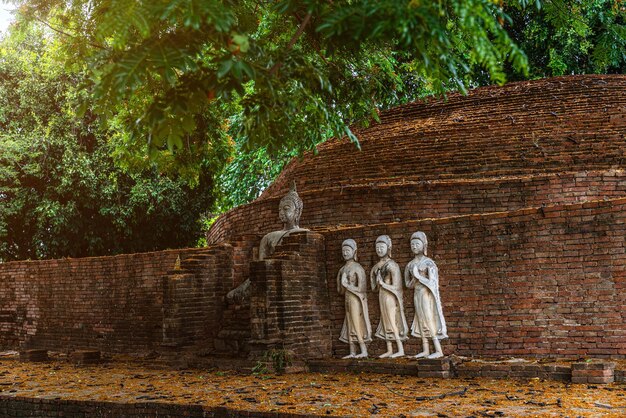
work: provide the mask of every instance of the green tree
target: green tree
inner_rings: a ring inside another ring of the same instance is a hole
[[[101,129],[96,115],[89,111],[78,117],[75,112],[82,93],[76,86],[81,84],[84,75],[59,66],[54,57],[59,44],[43,32],[36,31],[16,32],[0,41],[0,261],[58,257],[73,257],[153,250],[171,247],[193,246],[202,232],[198,219],[213,203],[211,172],[216,170],[208,161],[201,162],[206,166],[197,179],[197,187],[191,187],[186,179],[164,175],[151,163],[144,163],[143,167],[133,172],[124,171],[114,164],[109,143],[111,132]]]
[[[357,142],[348,125],[376,117],[378,109],[414,99],[425,91],[440,92],[452,88],[465,89],[464,77],[474,65],[483,68],[493,82],[504,83],[505,62],[522,73],[526,67],[526,58],[509,37],[503,26],[509,19],[499,3],[488,0],[444,0],[436,2],[415,0],[305,1],[125,0],[17,0],[25,20],[44,22],[63,37],[67,62],[88,62],[91,73],[87,87],[92,91],[96,111],[124,128],[130,134],[119,144],[123,154],[147,142],[153,154],[166,150],[177,152],[185,166],[192,166],[210,147],[225,148],[233,136],[245,149],[264,147],[270,156],[293,150],[309,149],[330,136],[347,136]],[[203,118],[202,135],[196,133]],[[526,5],[526,0],[518,0],[515,4]]]
[[[529,61],[529,76],[509,71],[507,77],[512,80],[531,78],[538,78],[574,74],[597,74],[624,73],[626,69],[626,3],[622,0],[580,0],[576,1],[554,0],[543,0],[541,8],[527,8],[523,9],[509,6],[506,10],[513,20],[507,27],[510,36],[527,54]]]

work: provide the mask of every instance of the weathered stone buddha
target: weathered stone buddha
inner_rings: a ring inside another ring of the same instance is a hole
[[[281,199],[279,206],[279,217],[283,224],[283,229],[266,234],[262,239],[259,248],[259,260],[263,260],[270,256],[274,253],[276,246],[280,244],[282,239],[295,232],[308,231],[308,229],[299,227],[299,222],[303,207],[303,203],[296,190],[296,184],[294,180],[289,192]],[[226,296],[229,303],[237,303],[239,304],[248,302],[250,290],[249,289],[251,283],[249,278],[236,288],[230,291]]]
[[[279,217],[283,224],[283,229],[266,234],[262,239],[259,248],[259,260],[263,260],[274,253],[276,246],[281,242],[283,238],[295,232],[306,231],[309,229],[299,228],[299,222],[303,207],[303,203],[296,190],[296,183],[294,181],[289,192],[281,199],[279,206]]]
[[[372,290],[379,292],[380,320],[375,336],[386,341],[387,351],[378,357],[383,358],[394,358],[404,356],[403,341],[407,340],[409,331],[404,312],[402,278],[399,266],[391,257],[392,242],[389,236],[383,235],[376,239],[376,252],[380,260],[375,264],[370,272]],[[399,351],[394,353],[392,344],[395,341]]]

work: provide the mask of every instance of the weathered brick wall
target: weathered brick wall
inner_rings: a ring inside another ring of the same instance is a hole
[[[343,263],[340,251],[341,242],[347,238],[354,238],[359,246],[359,260],[368,273],[377,260],[374,249],[376,236],[389,234],[393,241],[393,256],[403,269],[412,257],[408,240],[414,231],[423,230],[429,237],[429,255],[437,262],[440,273],[440,291],[450,339],[444,342],[444,352],[468,356],[597,356],[626,357],[626,198],[553,207],[525,209],[508,213],[466,216],[454,218],[373,225],[349,228],[335,228],[325,232],[328,277],[333,317],[333,341],[335,354],[340,355],[347,353],[347,345],[338,341],[344,314],[343,298],[337,294],[334,278]],[[376,294],[369,292],[369,309],[373,329],[377,326],[380,314]],[[412,293],[408,288],[405,292],[406,314],[410,325],[413,315]],[[409,355],[421,351],[417,338],[411,338],[405,346]],[[385,350],[379,341],[372,345],[369,353],[378,354]]]
[[[466,95],[452,94],[446,99],[412,103],[391,109],[380,114],[381,123],[355,132],[361,143],[360,152],[346,139],[329,141],[318,146],[318,154],[308,153],[301,159],[294,159],[261,197],[279,197],[287,190],[292,180],[297,179],[299,190],[319,190],[341,185],[365,184],[393,180],[435,180],[447,178],[482,178],[537,173],[609,169],[623,166],[626,141],[624,135],[626,124],[626,75],[589,75],[552,78],[476,89]]]
[[[251,268],[251,350],[253,354],[260,355],[270,349],[286,349],[295,355],[294,360],[300,360],[330,356],[331,352],[329,300],[325,270],[324,237],[312,232],[301,232],[285,237],[272,256],[262,261],[253,262]]]
[[[537,175],[517,177],[459,180],[424,181],[416,183],[396,182],[381,184],[348,186],[322,190],[305,191],[300,193],[304,206],[300,225],[313,229],[326,226],[386,223],[428,218],[440,218],[466,214],[509,211],[526,207],[583,202],[605,198],[626,197],[626,172],[622,170],[609,170]],[[269,231],[281,228],[277,213],[280,197],[264,199],[233,209],[218,219],[208,233],[209,242],[214,243],[230,240],[249,231]]]
[[[78,417],[101,418],[121,417],[130,418],[204,418],[208,417],[217,418],[314,418],[320,415],[292,413],[253,411],[242,410],[221,406],[205,406],[197,404],[181,404],[158,402],[138,402],[132,403],[66,399],[48,399],[32,397],[20,397],[0,395],[0,417],[39,417],[43,418],[58,417]]]
[[[221,325],[221,317],[224,306],[223,301],[226,294],[232,287],[234,270],[233,265],[233,259],[234,247],[229,244],[223,244],[210,247],[204,251],[192,255],[181,262],[180,268],[170,271],[164,279],[163,314],[163,343],[171,347],[180,347],[196,345],[204,347],[211,347],[213,341],[217,335]]]
[[[164,275],[173,268],[177,256],[185,257],[205,251],[205,249],[182,249],[159,252],[92,258],[13,262],[0,264],[0,347],[5,348],[31,347],[61,350],[81,348],[92,348],[112,352],[134,352],[158,348],[163,338],[163,315]]]

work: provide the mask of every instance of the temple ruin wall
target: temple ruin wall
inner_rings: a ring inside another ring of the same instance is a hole
[[[409,238],[414,231],[423,230],[429,238],[428,251],[439,267],[441,296],[450,338],[444,345],[444,353],[468,356],[572,356],[626,357],[626,199],[560,206],[526,209],[507,213],[463,216],[453,218],[395,223],[335,229],[325,232],[330,295],[336,295],[336,283],[331,279],[343,263],[340,247],[343,239],[354,238],[359,246],[358,254],[360,262],[368,272],[377,260],[373,246],[377,236],[387,233],[393,240],[393,256],[403,269],[411,257]],[[346,345],[336,340],[343,322],[344,310],[342,298],[335,296],[332,300],[334,347],[338,355],[345,354]],[[369,309],[373,328],[378,324],[378,304],[376,295],[369,293]],[[411,324],[413,315],[412,292],[405,289],[406,318]],[[405,346],[407,352],[420,352],[419,340],[412,337]],[[378,352],[385,351],[379,341]]]
[[[157,349],[163,338],[163,310],[164,277],[174,266],[177,256],[188,257],[201,249],[183,249],[156,252],[105,257],[0,263],[0,347],[7,349],[28,348],[44,348],[63,351],[75,348],[84,349],[89,348],[102,350],[106,352],[137,352]]]
[[[472,179],[461,181],[446,180],[411,183],[394,183],[338,187],[331,189],[309,191],[300,193],[305,203],[305,207],[300,224],[313,229],[330,225],[351,225],[396,222],[428,218],[441,218],[466,214],[510,211],[528,207],[536,207],[546,204],[554,205],[582,202],[607,198],[626,197],[626,172],[622,170],[572,172],[480,180]],[[267,198],[232,210],[221,216],[206,235],[209,243],[229,241],[250,231],[268,231],[282,228],[275,213],[280,198]]]
[[[354,238],[359,245],[359,260],[368,272],[376,260],[373,243],[378,235],[389,234],[393,240],[393,255],[403,269],[410,257],[408,237],[416,230],[424,230],[429,235],[429,253],[439,265],[441,292],[450,338],[444,345],[445,353],[471,356],[563,356],[626,357],[626,198],[566,205],[526,209],[505,213],[475,214],[449,218],[330,229],[323,231],[326,260],[308,260],[305,252],[296,257],[300,263],[325,263],[331,310],[331,332],[334,353],[341,356],[347,348],[338,339],[344,312],[343,299],[336,292],[335,275],[341,265],[340,244],[346,237]],[[179,253],[183,257],[197,255],[206,249],[169,251],[111,257],[7,263],[0,265],[0,344],[3,348],[34,347],[60,350],[94,348],[112,352],[135,352],[159,348],[163,341],[163,282],[177,279],[167,274]],[[192,310],[179,316],[183,326],[203,323],[211,330],[190,337],[207,348],[220,326],[219,311]],[[206,305],[221,309],[223,294],[235,280],[222,270],[203,278],[221,290],[202,302]],[[376,295],[369,293],[371,325],[376,326],[379,316]],[[408,289],[405,293],[406,316],[412,321],[412,296]],[[418,352],[417,339],[411,338],[407,345],[407,352]],[[179,299],[188,308],[189,295],[181,292]],[[383,350],[376,341],[370,351]],[[304,301],[307,297],[304,289],[300,293]],[[198,279],[191,277],[188,282],[196,283]],[[299,325],[284,323],[285,328]],[[206,261],[215,268],[215,260]]]

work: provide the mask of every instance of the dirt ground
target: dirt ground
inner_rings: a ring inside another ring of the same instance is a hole
[[[25,363],[13,358],[1,358],[0,363],[0,394],[4,396],[25,396],[29,397],[124,402],[158,402],[220,406],[249,411],[272,411],[341,416],[388,416],[407,417],[422,416],[455,417],[536,416],[575,417],[626,417],[626,384],[618,383],[607,385],[583,385],[540,380],[446,379],[431,379],[375,374],[330,374],[304,373],[277,375],[269,373],[255,374],[216,370],[179,370],[159,369],[135,362],[116,361],[93,366],[76,366],[65,361],[55,360],[43,363]]]

